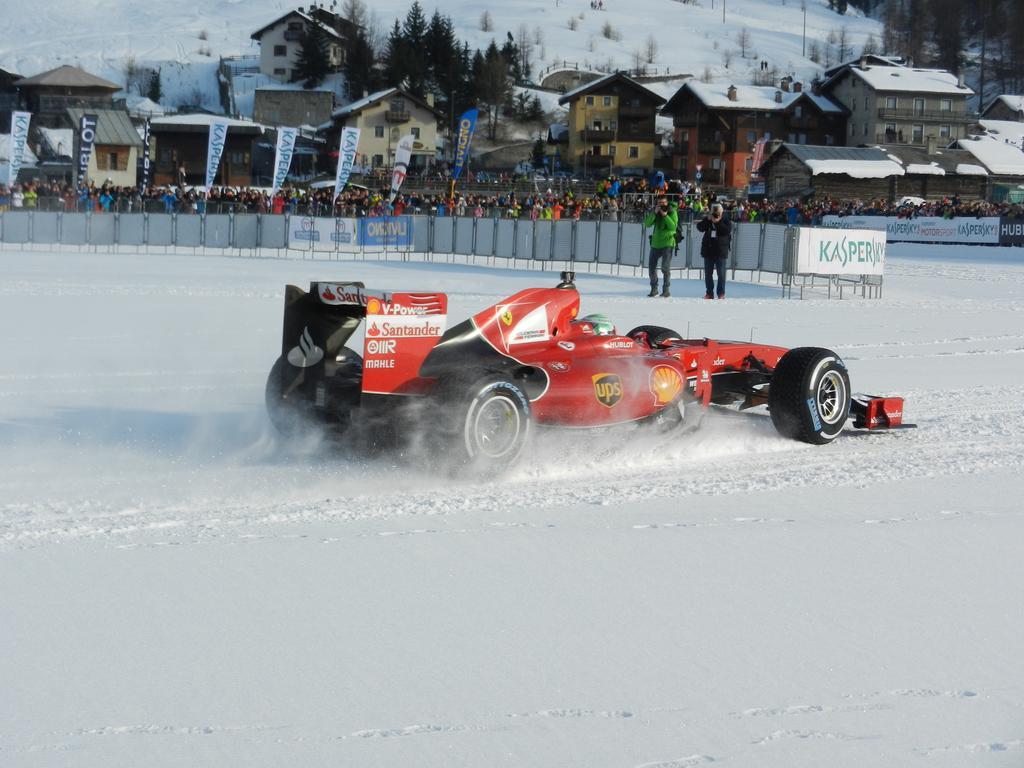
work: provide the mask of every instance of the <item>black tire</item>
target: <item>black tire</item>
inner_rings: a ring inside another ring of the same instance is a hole
[[[317,375],[319,380],[325,383],[325,407],[316,407],[316,380],[303,378],[293,387],[286,390],[286,381],[295,370],[283,355],[276,360],[268,376],[265,391],[265,401],[268,415],[276,430],[285,437],[296,437],[313,429],[330,428],[341,432],[351,424],[352,409],[359,403],[362,371],[362,358],[355,351],[346,347],[338,354],[346,360],[336,367],[331,378],[323,378],[322,373],[314,374],[312,369],[305,369],[304,374],[310,376]]]
[[[783,436],[808,443],[820,445],[830,442],[841,432],[848,418],[850,403],[850,385],[848,373],[840,357],[832,351],[820,348],[805,347],[791,349],[783,355],[773,373],[769,393],[769,408],[772,421],[777,431]]]
[[[671,340],[682,340],[682,335],[675,331],[664,327],[649,325],[643,325],[632,329],[626,336],[636,341],[641,334],[645,334],[648,345],[656,349]]]
[[[519,459],[529,439],[532,429],[530,404],[527,395],[519,385],[502,375],[488,375],[466,384],[455,380],[439,384],[439,404],[443,426],[439,433],[444,440],[450,468],[455,474],[478,475],[499,473],[513,466]]]

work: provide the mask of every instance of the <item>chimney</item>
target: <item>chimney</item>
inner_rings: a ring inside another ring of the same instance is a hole
[[[926,153],[929,155],[935,155],[937,151],[937,137],[933,134],[929,134],[926,138]]]
[[[958,87],[962,89],[965,88],[965,75],[961,72],[958,76]]]
[[[432,109],[435,105],[435,97],[433,93],[426,93],[426,102]]]
[[[727,92],[727,96],[728,100],[733,102],[737,101],[737,90],[734,85],[730,85]]]
[[[802,83],[798,81],[797,81],[793,83],[793,92],[798,93],[802,92]]]
[[[790,88],[790,77],[786,77],[781,79],[780,84],[781,90],[785,92],[789,92]]]
[[[811,85],[812,89],[812,93],[815,95],[821,95],[821,81],[817,78],[813,80]]]
[[[867,58],[864,54],[860,58],[859,62],[859,66],[862,70],[867,68]]]
[[[782,103],[783,98],[782,95],[782,91],[780,90],[776,90],[774,99],[776,103]]]

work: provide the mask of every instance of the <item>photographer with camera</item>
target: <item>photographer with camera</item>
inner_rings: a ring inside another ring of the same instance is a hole
[[[720,299],[725,299],[726,263],[731,247],[732,222],[724,215],[723,206],[716,201],[711,207],[711,213],[695,226],[702,234],[701,252],[704,262],[706,292],[705,299],[711,299],[716,295]],[[717,293],[715,295],[714,273],[717,273]]]
[[[658,296],[658,269],[662,274],[662,297],[670,297],[670,273],[672,257],[677,243],[676,236],[678,221],[678,203],[662,197],[645,217],[644,227],[654,227],[650,240],[649,275],[651,288],[648,297]]]

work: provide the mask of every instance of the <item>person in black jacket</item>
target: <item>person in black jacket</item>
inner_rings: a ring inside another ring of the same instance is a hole
[[[726,261],[730,252],[732,228],[731,221],[725,217],[722,205],[716,202],[712,205],[710,214],[696,224],[696,228],[702,233],[701,254],[704,260],[704,264],[706,292],[705,299],[712,299],[715,294],[714,273],[717,273],[717,298],[725,299]]]

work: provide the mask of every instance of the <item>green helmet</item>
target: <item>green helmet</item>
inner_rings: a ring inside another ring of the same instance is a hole
[[[598,314],[591,314],[581,318],[582,321],[590,323],[593,329],[594,334],[599,335],[616,335],[616,330],[614,325],[605,315],[597,313]]]

